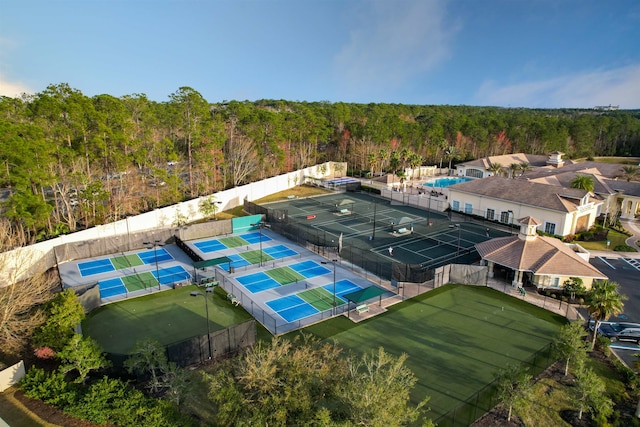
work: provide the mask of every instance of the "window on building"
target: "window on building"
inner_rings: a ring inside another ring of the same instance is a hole
[[[495,210],[493,209],[488,208],[486,212],[486,219],[490,220],[494,220],[495,218]]]
[[[475,169],[466,169],[465,174],[466,172],[466,176],[476,178],[481,178],[483,177],[483,173],[481,170]]]
[[[500,222],[505,223],[510,223],[511,217],[513,215],[511,211],[502,211],[500,215]]]
[[[455,211],[460,211],[460,203],[461,202],[453,200],[455,201],[452,201],[452,210]]]
[[[555,233],[556,228],[556,224],[554,223],[545,222],[544,231],[545,233],[554,235]]]
[[[465,203],[464,210],[466,214],[472,214],[473,212],[473,207],[471,203]]]

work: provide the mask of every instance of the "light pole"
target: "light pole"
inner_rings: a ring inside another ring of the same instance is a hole
[[[461,229],[460,224],[455,224],[455,226],[458,230],[458,241],[456,251],[456,258],[458,257],[460,245],[461,237]]]
[[[157,252],[157,247],[161,247],[164,246],[159,239],[155,239],[153,242],[149,241],[146,241],[142,243],[146,245],[148,249],[152,249],[154,250],[154,254],[156,270],[156,276],[158,283],[158,290],[162,289],[161,288],[161,285],[159,272],[159,268]]]
[[[190,293],[191,296],[195,297],[200,296],[204,297],[205,301],[206,316],[207,332],[209,359],[212,359],[212,351],[210,335],[209,313],[208,310],[208,300],[205,294],[200,293],[200,292],[195,291]],[[209,287],[205,289],[208,294],[209,293],[213,292],[213,287]]]
[[[262,243],[262,228],[264,227],[264,223],[262,222],[257,222],[259,223],[250,224],[251,226],[259,228],[258,229],[260,234],[259,241],[260,258],[260,262],[259,266],[262,267],[263,262]]]
[[[376,216],[377,202],[374,201],[374,208],[373,225],[372,236],[372,240],[375,239],[376,218]]]
[[[333,302],[332,315],[335,315],[336,307],[336,265],[337,259],[333,259],[329,261],[321,261],[321,264],[328,264],[331,262],[333,265]]]

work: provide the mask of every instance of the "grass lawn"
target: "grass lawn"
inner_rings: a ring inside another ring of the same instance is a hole
[[[382,347],[388,352],[395,355],[406,353],[409,357],[406,364],[419,379],[412,393],[412,401],[416,403],[430,395],[431,418],[435,419],[449,412],[493,381],[498,371],[510,364],[518,364],[529,359],[551,342],[564,322],[563,318],[519,300],[488,288],[456,285],[448,285],[398,305],[390,307],[388,312],[355,325],[345,318],[325,322],[306,328],[305,331],[326,339],[333,339],[350,352],[361,354]]]
[[[626,240],[629,236],[626,235],[614,230],[610,229],[607,236],[610,243],[609,247],[607,247],[607,240],[599,241],[576,241],[579,245],[588,250],[600,250],[604,251],[609,250],[613,251],[614,248],[619,245],[624,245]]]
[[[207,333],[205,302],[203,298],[190,296],[190,292],[197,291],[204,293],[204,289],[192,285],[137,298],[134,298],[103,306],[92,312],[82,324],[83,332],[97,340],[107,353],[128,354],[138,339],[147,337],[155,339],[165,345]],[[224,291],[216,287],[213,294],[207,294],[210,326],[211,331],[221,330],[233,325],[241,323],[252,318],[250,314],[240,307],[235,307],[227,300]]]

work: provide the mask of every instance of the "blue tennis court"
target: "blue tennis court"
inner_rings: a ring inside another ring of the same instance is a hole
[[[278,245],[263,249],[263,252],[267,254],[276,259],[282,258],[290,256],[294,256],[298,254],[297,252],[289,248],[285,245]]]
[[[331,272],[331,270],[318,264],[313,261],[309,260],[298,263],[290,265],[289,266],[291,269],[302,275],[306,278],[309,278],[322,275],[327,274]]]
[[[191,276],[182,266],[179,265],[166,268],[162,268],[157,271],[153,270],[152,273],[155,278],[163,285],[167,284],[171,284],[187,280],[191,278]]]
[[[86,276],[104,273],[116,270],[110,259],[106,259],[95,260],[79,263],[77,265],[80,272],[81,276]]]
[[[115,278],[113,279],[104,280],[98,282],[99,290],[101,298],[106,298],[122,294],[126,294],[127,290],[123,282],[120,278]]]
[[[249,292],[254,293],[263,291],[281,286],[277,281],[273,279],[266,274],[262,272],[252,274],[235,278],[236,280],[244,286]]]
[[[231,254],[226,256],[232,261],[229,263],[218,264],[218,267],[228,272],[230,271],[230,267],[234,269],[247,266],[252,264],[250,262],[243,258],[238,254]]]
[[[260,241],[265,242],[272,240],[271,238],[259,232],[252,232],[250,233],[242,234],[239,236],[250,244],[259,243]]]
[[[204,253],[207,253],[226,249],[228,248],[217,239],[213,239],[211,240],[203,241],[194,243],[194,246]]]
[[[347,300],[343,298],[343,295],[358,291],[362,289],[361,287],[346,279],[335,282],[336,296],[345,301]],[[332,283],[323,286],[324,289],[333,294],[334,285]]]
[[[146,264],[152,264],[156,262],[156,255],[157,257],[157,262],[169,261],[174,259],[171,254],[169,254],[165,249],[161,248],[159,249],[146,251],[137,253],[141,260]]]
[[[310,316],[319,312],[316,308],[304,301],[303,299],[296,295],[290,295],[267,302],[265,304],[285,320],[290,323],[306,317]]]

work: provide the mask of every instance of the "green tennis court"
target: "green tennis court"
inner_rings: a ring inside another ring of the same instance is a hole
[[[268,275],[282,285],[297,282],[305,279],[306,278],[289,267],[285,266],[286,267],[279,267],[263,271]]]
[[[426,396],[431,396],[429,403],[432,418],[436,419],[450,411],[492,382],[498,371],[508,365],[528,360],[552,341],[565,320],[561,317],[486,287],[447,285],[403,303],[388,308],[388,312],[355,325],[345,319],[339,318],[308,327],[305,331],[313,333],[327,339],[338,341],[346,349],[359,354],[376,350],[380,347],[397,356],[405,352],[408,356],[407,365],[419,379],[412,393],[412,402],[417,403]]]
[[[128,254],[126,255],[112,257],[111,260],[116,270],[120,270],[125,268],[129,268],[139,266],[144,264],[143,262],[137,254]]]
[[[232,248],[249,245],[249,243],[245,240],[240,237],[236,236],[230,236],[216,239],[228,248]]]
[[[189,294],[194,291],[202,292],[202,289],[195,286],[185,286],[170,291],[151,294],[103,306],[89,314],[82,324],[83,333],[97,340],[105,351],[116,354],[127,354],[134,346],[137,340],[146,337],[152,338],[165,345],[207,333],[206,311],[205,302],[202,297],[193,297]],[[226,298],[226,293],[217,287],[212,295],[207,293],[209,314],[209,326],[212,332],[252,319],[250,314],[242,310],[235,309]]]
[[[273,257],[263,251],[259,250],[254,250],[250,251],[239,253],[240,257],[241,257],[247,261],[252,264],[258,264],[261,262],[269,261],[274,259]]]
[[[146,289],[152,286],[156,286],[158,282],[151,272],[145,272],[142,273],[120,277],[125,285],[128,291],[131,292],[138,290]]]
[[[310,304],[315,308],[320,311],[328,310],[333,307],[334,295],[321,287],[306,290],[298,293],[297,295],[305,301]],[[339,306],[345,304],[345,301],[338,297],[335,298],[336,306]]]

